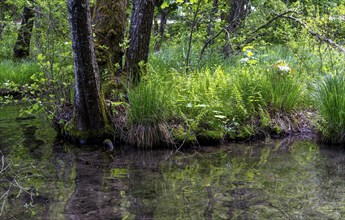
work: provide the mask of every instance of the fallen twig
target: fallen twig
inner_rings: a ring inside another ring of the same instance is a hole
[[[19,192],[17,196],[17,197],[23,192],[24,192],[31,196],[30,197],[31,202],[33,202],[33,194],[31,193],[25,188],[14,178],[11,179],[11,180],[3,176],[6,174],[10,176],[18,177],[17,176],[17,175],[14,171],[11,166],[11,163],[7,162],[4,155],[3,155],[1,151],[0,150],[1,158],[1,165],[0,176],[1,178],[9,183],[9,186],[5,193],[0,197],[0,201],[2,200],[1,204],[0,215],[1,216],[2,216],[5,208],[6,202],[13,187],[15,187],[19,188]]]

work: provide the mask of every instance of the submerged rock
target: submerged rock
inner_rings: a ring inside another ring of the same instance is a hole
[[[114,150],[114,146],[111,140],[109,139],[105,139],[103,142],[104,145],[108,150],[113,151]]]

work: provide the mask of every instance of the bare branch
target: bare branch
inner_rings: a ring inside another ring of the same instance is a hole
[[[199,57],[199,61],[201,60],[204,53],[207,47],[219,36],[224,32],[228,30],[233,24],[234,23],[231,23],[229,24],[221,29],[221,30],[214,35],[205,41],[203,48],[201,49]],[[258,32],[258,31],[267,27],[273,22],[276,20],[277,20],[288,14],[292,13],[296,13],[296,11],[292,10],[288,10],[288,11],[278,14],[270,20],[253,31],[248,35],[252,35]],[[253,37],[248,41],[244,44],[248,44],[248,42],[251,42],[258,38],[261,34],[258,35]],[[236,47],[239,48],[241,47]]]
[[[27,189],[20,185],[18,181],[14,178],[12,177],[17,177],[17,175],[13,170],[10,163],[7,161],[6,161],[5,157],[0,150],[1,160],[1,168],[0,172],[2,179],[8,182],[9,186],[5,193],[0,196],[0,202],[2,199],[0,210],[0,215],[1,217],[3,213],[5,208],[6,202],[7,201],[11,191],[13,187],[14,186],[20,189],[19,190],[17,197],[23,192],[28,193],[26,194],[30,195],[31,202],[33,202],[33,194],[28,191]],[[2,175],[6,174],[12,176],[10,180]]]

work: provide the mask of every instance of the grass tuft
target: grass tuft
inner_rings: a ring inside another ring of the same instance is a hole
[[[167,114],[166,101],[166,97],[162,88],[161,85],[154,81],[144,81],[140,85],[129,91],[128,95],[130,104],[128,115],[129,128],[128,139],[129,144],[141,148],[151,148],[163,144],[172,144],[171,135],[165,120]]]
[[[316,89],[315,99],[316,107],[318,113],[319,119],[317,122],[317,127],[319,131],[322,141],[334,144],[345,144],[345,77],[341,75],[327,75],[317,84]]]

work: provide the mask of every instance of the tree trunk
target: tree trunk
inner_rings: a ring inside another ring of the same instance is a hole
[[[105,130],[107,122],[104,99],[101,95],[99,74],[94,49],[91,26],[91,17],[89,0],[67,0],[68,7],[69,21],[70,25],[72,44],[74,59],[75,85],[75,107],[74,126],[76,126],[77,133],[76,138],[80,139],[80,141],[103,137],[105,134]]]
[[[140,71],[145,71],[144,67],[140,67],[140,62],[146,63],[148,59],[149,48],[150,38],[153,21],[153,17],[155,5],[155,0],[135,0],[133,7],[130,24],[129,39],[130,39],[129,46],[126,53],[126,68],[129,77],[128,81],[136,85],[140,82]]]
[[[224,47],[224,54],[227,58],[229,56],[232,50],[231,44],[230,41],[230,35],[234,33],[245,19],[249,11],[249,0],[232,0],[230,5],[230,9],[228,14],[226,18],[227,25],[226,32],[227,30],[226,39],[226,43]]]
[[[124,50],[122,46],[124,42],[125,31],[126,27],[126,16],[127,0],[97,0],[92,20],[93,21],[95,37],[95,49],[97,60],[98,65],[101,67],[108,65],[118,64],[122,67],[122,59],[124,54]]]
[[[196,28],[198,24],[197,17],[198,16],[201,5],[202,0],[198,0],[197,5],[197,7],[194,13],[193,20],[191,25],[189,37],[188,48],[186,58],[186,74],[188,74],[190,69],[190,57],[192,45],[193,35],[194,31]]]
[[[5,21],[4,23],[5,17],[5,10],[6,12],[5,7],[6,9],[5,4],[5,0],[0,0],[0,40],[2,36],[2,32],[5,26]]]
[[[207,38],[209,38],[213,35],[213,31],[215,24],[214,26],[215,22],[215,18],[214,20],[216,13],[217,15],[218,9],[218,0],[213,0],[212,10],[210,14],[209,23],[207,29],[207,36],[208,34]]]
[[[35,11],[34,13],[34,9],[28,6],[24,6],[22,20],[20,29],[18,33],[18,37],[14,47],[14,59],[16,60],[28,57],[29,56],[30,48],[30,44],[33,26],[34,24]]]
[[[168,12],[169,8],[165,8],[161,10],[160,15],[160,23],[158,31],[158,38],[156,42],[155,43],[154,49],[155,51],[159,51],[162,43],[164,39],[164,34],[167,21],[168,17]]]

